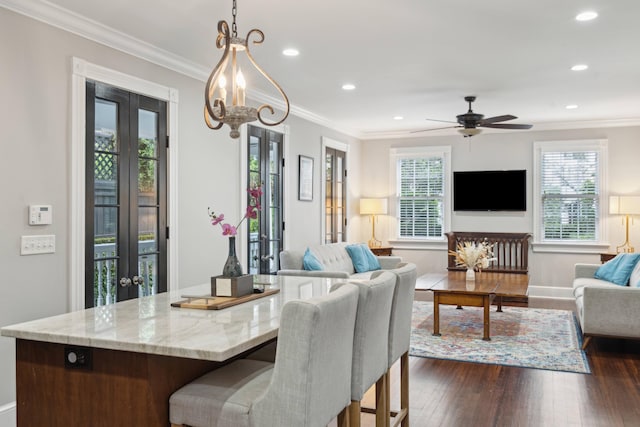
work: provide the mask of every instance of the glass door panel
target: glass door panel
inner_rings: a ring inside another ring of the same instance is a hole
[[[85,307],[92,307],[152,294],[166,290],[166,148],[160,142],[166,140],[166,103],[99,83],[87,81],[87,103],[86,222]]]
[[[325,189],[326,193],[325,204],[325,243],[346,242],[346,153],[332,148],[327,148],[325,155],[325,172],[326,178]]]
[[[250,185],[262,185],[263,193],[260,202],[262,208],[257,218],[249,221],[249,234],[248,241],[250,274],[275,274],[279,268],[279,254],[282,250],[282,190],[283,186],[282,179],[282,149],[283,135],[278,133],[254,126],[249,126],[248,173],[248,178]]]

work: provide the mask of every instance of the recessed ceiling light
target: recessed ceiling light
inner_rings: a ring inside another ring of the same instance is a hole
[[[292,48],[288,48],[282,51],[283,55],[288,56],[297,56],[299,55],[299,51],[296,49]]]
[[[405,118],[402,116],[394,116],[393,119],[396,120],[402,120]]]
[[[350,83],[345,83],[347,84],[343,84],[342,87],[343,90],[347,90],[348,91],[353,90],[357,87],[355,85]]]
[[[591,11],[586,11],[577,15],[575,19],[579,21],[589,21],[594,19],[598,16],[597,12]]]
[[[571,67],[572,72],[573,71],[583,71],[588,69],[589,68],[588,65],[584,64],[578,64]]]
[[[577,109],[578,107],[579,106],[575,104],[572,104],[568,105],[564,108],[569,109]]]

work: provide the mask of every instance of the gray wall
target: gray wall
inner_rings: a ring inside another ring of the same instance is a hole
[[[210,131],[202,120],[203,83],[31,19],[0,8],[0,59],[0,81],[2,98],[0,119],[2,123],[0,167],[3,207],[0,213],[0,269],[3,278],[0,288],[0,327],[65,312],[69,310],[68,255],[69,247],[70,129],[71,61],[74,56],[99,65],[176,89],[179,93],[178,200],[178,288],[208,281],[210,276],[219,273],[226,257],[227,241],[208,223],[207,206],[216,207],[231,217],[239,218],[238,208],[243,191],[239,174],[239,142],[228,138],[228,129]],[[315,189],[319,189],[321,137],[326,136],[353,145],[355,154],[359,157],[359,141],[292,116],[286,123],[290,128],[290,152],[296,161],[288,161],[292,192],[285,197],[290,209],[289,231],[293,245],[306,245],[320,240],[320,226],[308,227],[320,223],[320,192],[316,192],[312,203],[297,202],[297,154],[312,156],[316,160]],[[15,400],[15,347],[13,338],[0,337],[0,406]],[[56,234],[56,254],[20,256],[20,235]],[[52,225],[35,227],[27,225],[27,208],[28,204],[52,204],[54,220]]]

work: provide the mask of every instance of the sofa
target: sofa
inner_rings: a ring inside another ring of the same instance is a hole
[[[314,271],[305,270],[303,264],[303,260],[306,250],[300,251],[293,251],[285,250],[280,253],[280,269],[277,274],[282,275],[308,276],[333,278],[370,279],[371,275],[375,270],[364,272],[356,272],[352,259],[346,249],[348,243],[342,242],[310,246],[308,249],[322,265],[323,269]],[[399,266],[402,260],[401,257],[393,256],[376,256],[382,270],[391,270]]]
[[[573,285],[573,294],[575,298],[577,312],[584,339],[582,349],[586,349],[592,337],[599,336],[632,339],[640,339],[640,286],[640,263],[637,263],[631,274],[628,284],[622,286],[606,280],[595,278],[594,274],[601,265],[595,264],[576,264]]]

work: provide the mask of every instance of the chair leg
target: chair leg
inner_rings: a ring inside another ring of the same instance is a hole
[[[591,336],[583,336],[583,344],[581,349],[584,351],[586,349],[590,342],[592,338]]]
[[[349,427],[360,427],[361,423],[361,414],[360,416],[361,406],[360,401],[352,401],[348,409]]]
[[[375,409],[376,423],[376,427],[386,427],[387,423],[385,419],[387,411],[386,410],[386,383],[387,385],[386,376],[385,372],[376,383],[375,391],[376,397],[376,405]]]
[[[391,385],[390,368],[385,374],[385,427],[390,427],[391,409],[391,401],[390,403],[391,394],[390,383]]]
[[[348,412],[349,406],[343,409],[338,415],[337,420],[337,427],[349,427],[349,414]]]
[[[409,427],[409,353],[407,352],[401,356],[401,401],[402,423],[402,427]]]

